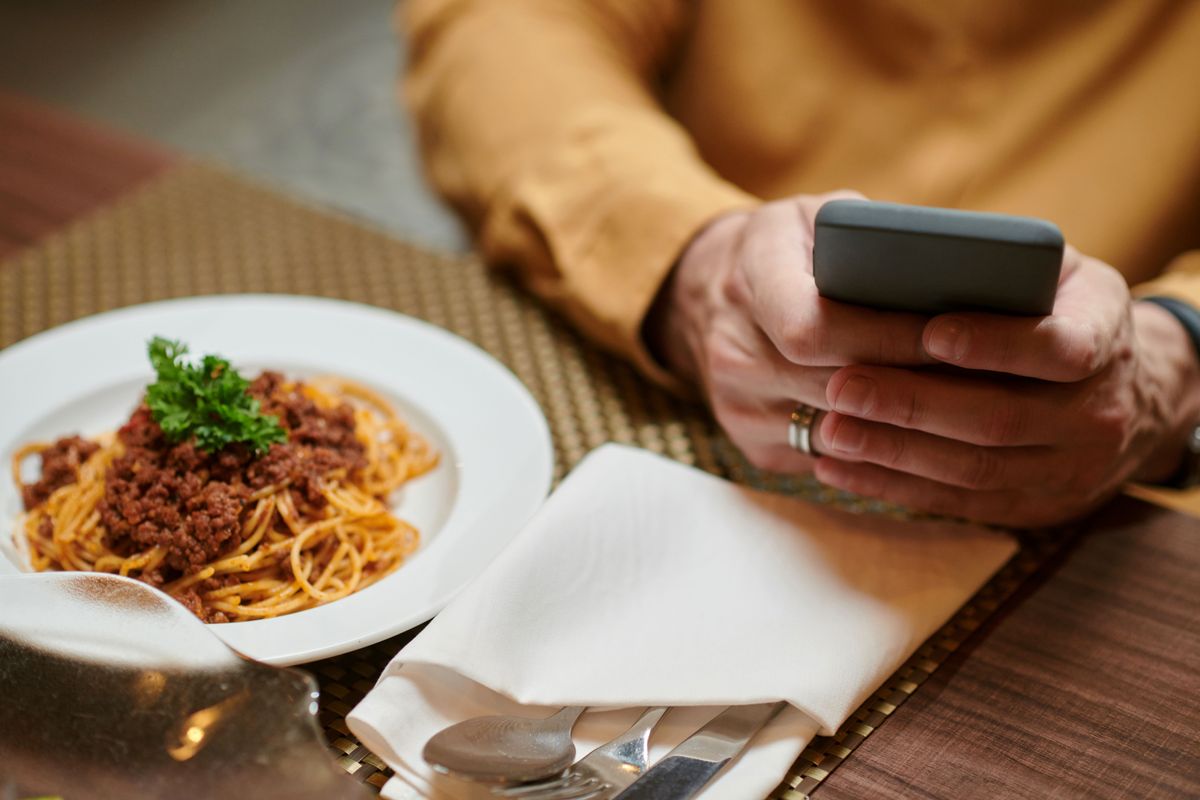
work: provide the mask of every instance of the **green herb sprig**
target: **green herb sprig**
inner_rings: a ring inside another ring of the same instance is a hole
[[[249,382],[236,372],[226,360],[214,355],[206,355],[197,362],[187,360],[188,347],[180,342],[156,337],[149,342],[148,356],[157,374],[157,381],[147,388],[146,399],[153,417],[160,426],[169,442],[176,443],[194,436],[197,448],[206,452],[213,452],[233,443],[245,443],[258,455],[264,454],[272,443],[287,441],[287,435],[275,417],[261,412],[259,401],[246,393]]]

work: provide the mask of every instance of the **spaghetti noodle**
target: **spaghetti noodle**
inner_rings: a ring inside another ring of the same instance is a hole
[[[120,431],[90,440],[71,437],[52,443],[30,443],[13,455],[13,474],[28,507],[17,532],[34,570],[85,570],[127,575],[155,585],[182,602],[207,623],[272,617],[331,602],[374,583],[395,570],[419,546],[419,531],[390,512],[386,499],[401,484],[432,469],[439,457],[421,437],[410,431],[388,402],[362,384],[334,377],[293,383],[266,371],[248,389],[287,432],[287,442],[273,444],[262,458],[235,444],[213,454],[200,453],[191,442],[170,444],[143,404]],[[42,478],[37,484],[22,481],[22,462],[34,455],[42,456]]]

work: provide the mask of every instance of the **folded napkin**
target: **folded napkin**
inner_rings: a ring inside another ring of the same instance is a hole
[[[659,757],[727,705],[786,700],[791,704],[702,795],[705,799],[763,797],[774,788],[814,734],[831,734],[914,650],[952,615],[1016,550],[1011,537],[979,527],[945,522],[908,522],[851,513],[739,486],[647,452],[606,444],[582,461],[507,549],[400,653],[349,717],[350,728],[397,772],[384,791],[385,797],[473,798],[478,787],[434,774],[420,757],[429,736],[449,724],[480,714],[505,713],[544,716],[567,704],[615,710],[585,714],[574,731],[579,755],[617,734],[646,706],[675,706],[652,737],[652,757]]]

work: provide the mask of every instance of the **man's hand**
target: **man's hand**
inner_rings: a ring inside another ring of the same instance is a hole
[[[924,351],[955,369],[917,371],[858,365],[838,370],[827,384],[828,415],[820,422],[821,453],[814,472],[826,484],[918,509],[1012,526],[1043,526],[1081,517],[1117,492],[1126,480],[1164,478],[1178,461],[1186,430],[1200,412],[1200,370],[1186,334],[1174,318],[1155,305],[1132,303],[1123,277],[1108,265],[1068,249],[1054,311],[1049,317],[1030,319],[978,313],[948,313],[931,319],[923,332]]]
[[[1051,525],[1081,516],[1111,497],[1125,481],[1164,478],[1178,461],[1187,426],[1200,416],[1200,369],[1185,332],[1175,319],[1156,305],[1132,303],[1124,279],[1109,266],[1068,249],[1053,315],[1039,319],[967,312],[928,317],[868,309],[819,298],[813,281],[811,259],[813,220],[821,204],[842,194],[781,201],[721,218],[699,234],[682,257],[648,321],[647,334],[653,348],[676,374],[699,385],[722,428],[755,465],[790,472],[812,469],[823,483],[920,510],[1017,527]],[[812,432],[816,460],[798,454],[787,445],[788,415],[799,402],[824,410]]]
[[[788,199],[767,204],[751,212],[735,212],[716,221],[695,238],[678,263],[646,325],[650,345],[677,375],[700,386],[720,425],[754,464],[770,470],[792,472],[812,470],[813,460],[792,450],[787,441],[788,420],[798,402],[826,410],[826,388],[836,369],[853,364],[908,366],[935,363],[924,351],[921,338],[927,318],[913,314],[883,312],[827,300],[817,295],[811,262],[813,219],[822,203],[848,194]]]

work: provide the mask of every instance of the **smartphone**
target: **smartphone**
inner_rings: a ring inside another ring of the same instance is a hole
[[[1051,313],[1062,264],[1064,238],[1055,224],[1035,218],[858,200],[835,200],[822,205],[816,217],[813,260],[816,285],[821,297],[878,308],[936,314],[953,311],[976,310],[1031,316]]]

